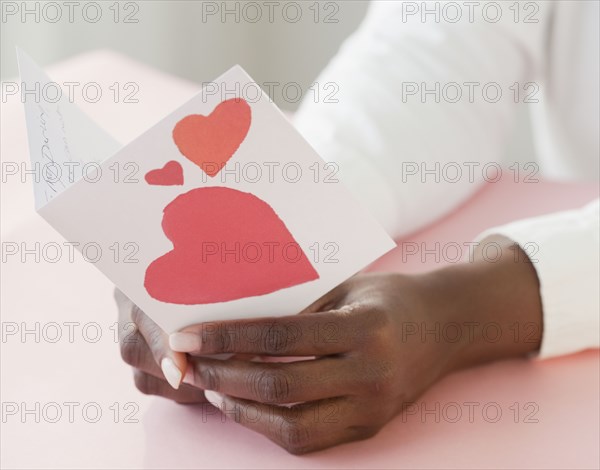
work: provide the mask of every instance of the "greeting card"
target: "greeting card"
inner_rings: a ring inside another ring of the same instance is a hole
[[[394,242],[340,182],[336,164],[323,161],[261,89],[240,66],[235,66],[123,148],[64,96],[50,100],[44,93],[27,95],[24,100],[32,166],[42,175],[33,186],[37,211],[133,301],[168,333],[190,324],[213,320],[290,315],[299,311],[395,246]],[[23,87],[44,89],[55,85],[27,55],[19,51],[19,63]]]

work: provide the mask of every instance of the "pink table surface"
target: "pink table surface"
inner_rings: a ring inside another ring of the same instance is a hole
[[[512,360],[455,373],[441,381],[420,399],[421,412],[394,419],[375,438],[300,457],[290,455],[263,437],[228,421],[224,422],[213,409],[177,405],[166,400],[141,394],[134,388],[130,369],[121,361],[114,335],[116,314],[111,295],[112,285],[100,272],[77,256],[72,263],[65,255],[55,264],[11,257],[2,264],[1,301],[2,324],[1,389],[3,407],[1,442],[2,468],[512,468],[599,468],[600,356],[597,350],[545,361]],[[138,81],[140,102],[135,105],[102,100],[97,104],[83,103],[82,108],[120,140],[126,143],[193,94],[199,87],[150,69],[112,52],[99,51],[74,58],[48,69],[55,81],[95,81],[107,86],[115,82]],[[484,228],[518,218],[579,206],[598,196],[598,185],[549,183],[519,184],[504,181],[484,187],[476,196],[437,224],[410,237],[405,241],[426,244],[469,241]],[[2,243],[64,242],[34,211],[30,183],[9,177],[2,185]],[[3,162],[28,160],[23,111],[18,96],[1,106],[1,153]],[[431,255],[424,265],[416,255],[403,262],[400,248],[377,262],[372,268],[413,272],[433,267],[435,263]],[[32,333],[22,337],[24,329],[35,330],[37,325],[39,337]],[[495,422],[494,413],[498,408],[503,415]],[[18,328],[18,334],[8,335],[12,328]],[[69,321],[75,334],[69,336]],[[95,423],[95,412],[103,413]]]

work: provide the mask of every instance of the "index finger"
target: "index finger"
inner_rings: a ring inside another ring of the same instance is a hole
[[[199,355],[229,353],[238,353],[273,356],[319,356],[343,353],[352,350],[357,338],[361,336],[363,331],[360,319],[353,312],[353,308],[349,306],[341,309],[318,313],[308,313],[294,316],[251,319],[204,323],[191,326],[170,335],[169,344],[172,350]]]

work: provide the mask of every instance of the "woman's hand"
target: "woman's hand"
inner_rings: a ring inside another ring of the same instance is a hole
[[[197,357],[190,360],[192,374],[186,379],[195,386],[207,390],[207,398],[224,413],[241,424],[263,434],[292,453],[302,453],[374,435],[379,429],[447,371],[458,345],[432,341],[422,342],[418,335],[403,340],[403,325],[445,321],[444,311],[428,309],[424,280],[419,278],[394,274],[359,275],[339,286],[300,315],[287,317],[204,323],[171,335],[170,348],[191,354],[244,353],[259,356],[313,356],[317,358],[290,362],[255,362],[231,360],[223,361]]]
[[[186,384],[180,384],[186,369],[186,359],[185,354],[171,351],[168,345],[168,335],[123,294],[120,290],[116,289],[114,294],[119,314],[119,336],[121,356],[125,362],[133,367],[135,385],[143,393],[163,396],[179,403],[197,403],[206,402],[203,391]]]
[[[536,273],[521,249],[506,244],[499,260],[490,263],[479,257],[475,262],[454,266],[423,275],[375,274],[356,276],[336,288],[298,316],[204,323],[192,326],[170,336],[171,350],[189,354],[189,372],[184,380],[198,389],[205,389],[207,398],[237,422],[263,434],[292,453],[303,453],[371,436],[442,376],[452,370],[485,361],[528,353],[538,349],[541,332],[541,310]],[[301,356],[303,360],[292,362],[259,362],[230,359],[226,361],[194,356],[222,353],[249,354],[253,356]],[[526,325],[533,325],[533,334],[514,335],[514,327],[527,329]],[[164,336],[157,343],[164,345]]]

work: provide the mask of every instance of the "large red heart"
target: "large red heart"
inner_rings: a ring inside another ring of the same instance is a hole
[[[164,233],[173,242],[173,250],[153,261],[146,270],[144,285],[150,296],[162,302],[190,305],[215,303],[262,295],[320,278],[319,276],[282,221],[268,204],[252,194],[222,187],[205,187],[194,189],[177,197],[165,207],[162,225]]]
[[[251,109],[247,102],[241,98],[234,98],[221,102],[209,116],[197,115],[189,115],[179,121],[173,129],[173,139],[179,150],[184,156],[197,165],[207,174],[212,177],[216,176],[242,143],[248,132],[251,121]]]
[[[176,161],[169,161],[162,168],[149,171],[145,175],[146,182],[151,185],[162,185],[166,186],[171,185],[183,185],[184,180],[183,177],[183,170],[180,163]]]

